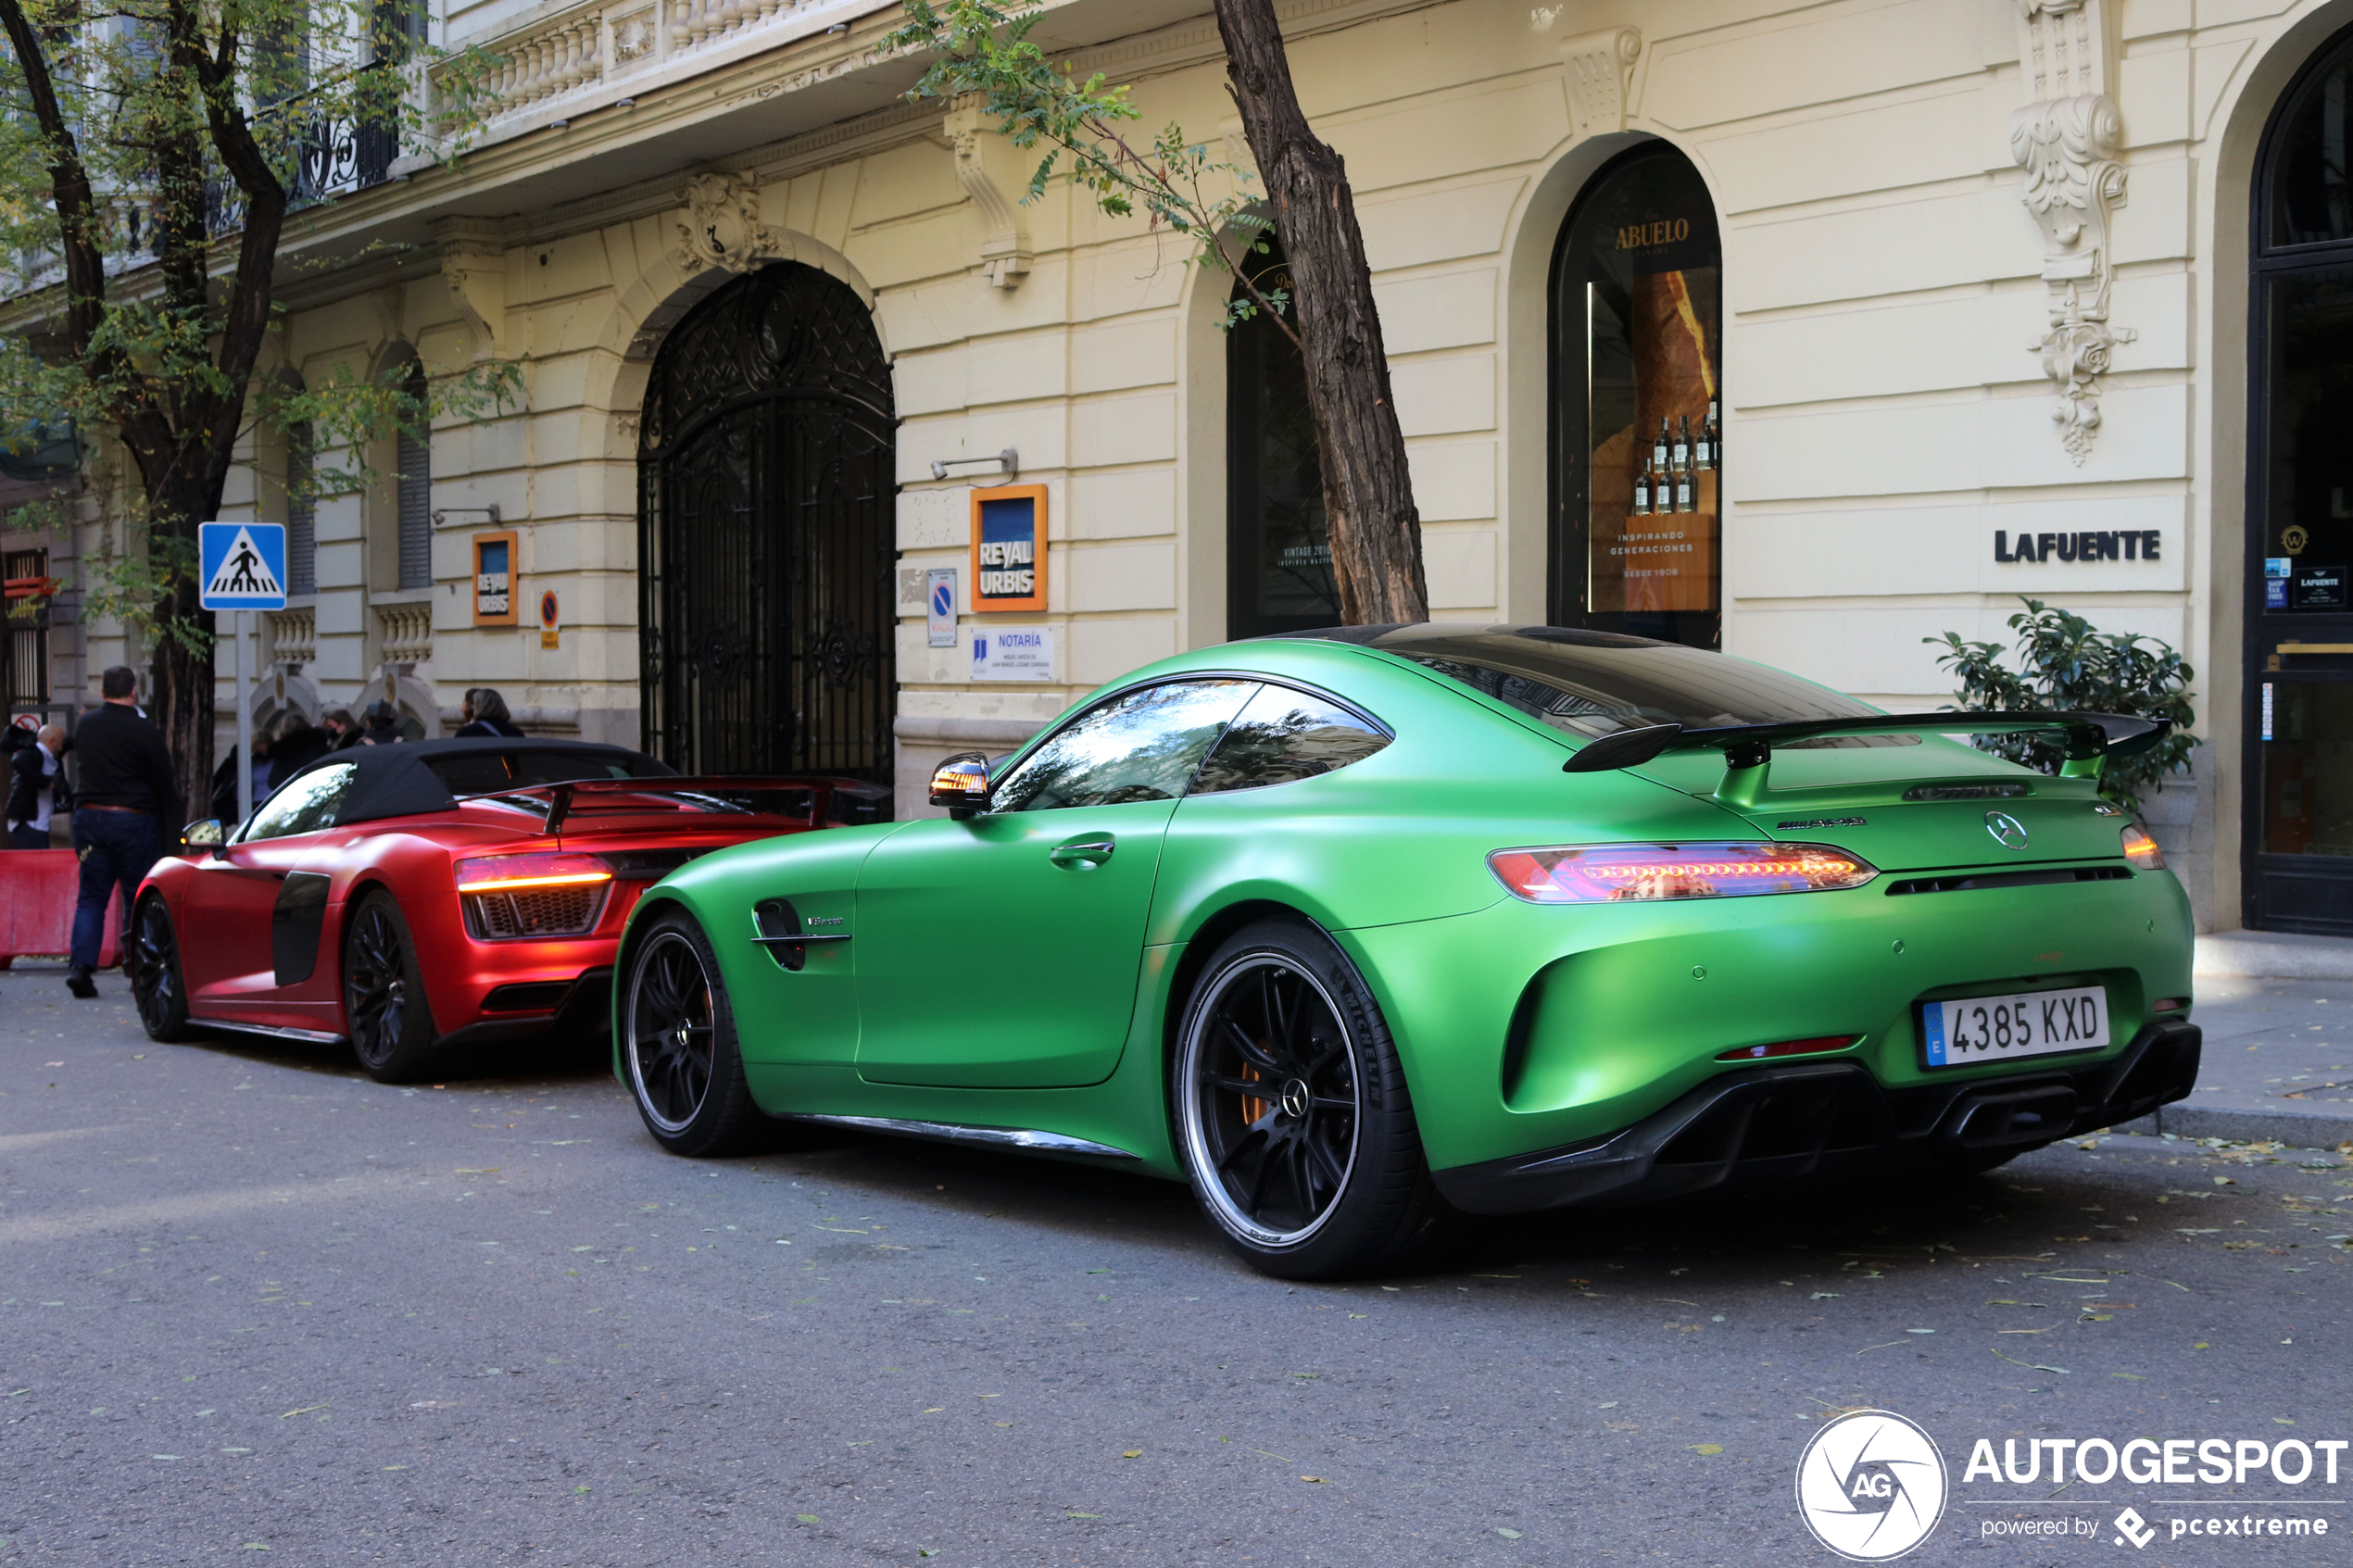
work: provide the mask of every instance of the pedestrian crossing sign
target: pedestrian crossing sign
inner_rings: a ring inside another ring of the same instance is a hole
[[[283,609],[286,603],[286,531],[283,523],[213,522],[199,524],[199,603],[207,610]]]

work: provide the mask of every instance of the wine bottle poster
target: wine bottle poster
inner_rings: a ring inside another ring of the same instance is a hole
[[[1692,475],[1695,505],[1691,511],[1671,511],[1672,501],[1656,501],[1648,514],[1634,512],[1638,479],[1653,465],[1663,422],[1671,467],[1676,449],[1705,428],[1717,390],[1714,349],[1705,324],[1717,320],[1719,269],[1693,268],[1633,275],[1627,325],[1632,354],[1634,423],[1614,431],[1595,430],[1591,489],[1591,608],[1597,612],[1712,611],[1718,608],[1716,472],[1711,466]],[[1671,470],[1658,489],[1671,497],[1677,486]]]

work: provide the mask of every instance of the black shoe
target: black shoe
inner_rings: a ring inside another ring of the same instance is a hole
[[[83,999],[94,999],[99,993],[89,972],[78,969],[69,972],[67,980],[69,989],[74,997]]]

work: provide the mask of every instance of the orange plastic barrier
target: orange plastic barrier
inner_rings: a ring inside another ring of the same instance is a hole
[[[65,956],[69,950],[80,870],[77,853],[69,849],[32,850],[0,849],[0,967],[6,967],[19,956]],[[123,914],[119,889],[110,901],[99,962],[99,968],[112,968],[120,960],[118,936]]]

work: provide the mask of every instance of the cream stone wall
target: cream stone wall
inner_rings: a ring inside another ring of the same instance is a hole
[[[1347,162],[1365,237],[1421,512],[1434,616],[1541,621],[1547,550],[1547,269],[1563,220],[1594,169],[1645,137],[1687,153],[1718,203],[1725,274],[1725,646],[1896,708],[1950,700],[1924,636],[1998,637],[2022,593],[2179,645],[2201,672],[2199,784],[2168,790],[2157,816],[2206,923],[2235,924],[2240,511],[2244,478],[2246,200],[2254,145],[2289,73],[2353,11],[2353,0],[2082,0],[2106,39],[2102,81],[2120,117],[2123,196],[2104,236],[2120,345],[2098,389],[2099,422],[2080,465],[2063,445],[2034,343],[2050,324],[2045,235],[2025,207],[2010,119],[2031,97],[2020,0],[1623,0],[1604,6],[1306,0],[1282,6],[1302,102]],[[624,79],[590,78],[510,120],[456,183],[418,179],[417,213],[444,216],[432,245],[302,283],[278,362],[315,377],[412,343],[436,369],[492,352],[523,358],[527,409],[434,433],[434,505],[498,508],[519,533],[525,610],[549,587],[562,598],[561,646],[543,650],[536,629],[474,630],[466,607],[468,516],[436,533],[428,655],[386,659],[385,496],[322,501],[315,654],[299,673],[324,701],[356,702],[384,688],[438,716],[469,684],[498,684],[535,729],[627,740],[637,733],[635,415],[663,331],[731,272],[681,248],[688,176],[715,168],[752,181],[768,237],[749,261],[790,257],[832,270],[870,300],[898,394],[900,806],[931,759],[957,748],[1004,749],[1101,681],[1225,633],[1225,345],[1214,323],[1229,280],[1189,267],[1184,239],[1103,216],[1063,185],[1015,206],[1029,163],[985,134],[962,175],[943,108],[894,103],[912,70],[857,49],[896,19],[888,7],[849,6],[847,43],[812,31],[777,46],[698,44],[741,86],[702,91],[680,65],[610,120]],[[1011,449],[1050,498],[1049,609],[1058,646],[1052,683],[975,684],[965,649],[925,645],[924,571],[965,566],[971,465],[937,480],[930,464]],[[1070,38],[1073,64],[1130,82],[1146,129],[1174,120],[1246,162],[1205,5],[1155,8],[1135,36],[1111,0],[1058,0],[1041,36]],[[1992,536],[2063,529],[2158,529],[2160,561],[1996,564]],[[493,48],[598,7],[488,5],[451,13],[447,36]],[[499,204],[504,184],[587,156],[614,160],[610,190],[545,207]],[[874,85],[825,121],[788,130],[793,101],[870,77]],[[233,494],[232,516],[269,508],[268,481]],[[728,151],[699,129],[724,111],[741,131]]]

